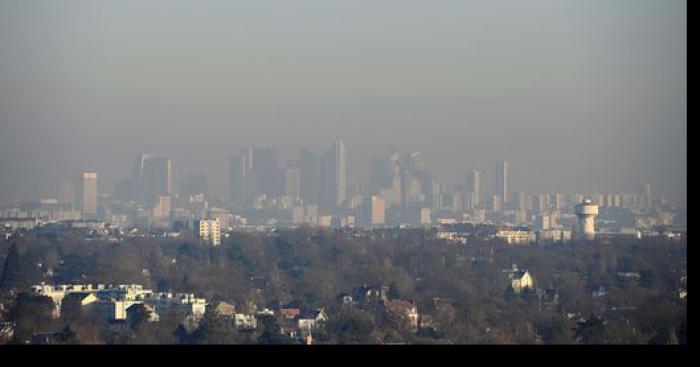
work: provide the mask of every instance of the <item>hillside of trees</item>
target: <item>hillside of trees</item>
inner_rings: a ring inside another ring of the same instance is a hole
[[[456,246],[434,238],[428,231],[373,232],[337,231],[303,228],[265,233],[232,233],[218,248],[191,239],[130,238],[118,243],[85,240],[78,232],[43,237],[30,232],[0,243],[0,287],[2,292],[0,318],[16,322],[15,342],[38,332],[65,330],[65,343],[266,343],[289,343],[274,320],[260,320],[256,333],[240,333],[209,311],[196,330],[182,331],[181,315],[161,315],[159,323],[137,322],[125,332],[109,332],[90,315],[63,312],[60,319],[52,319],[46,299],[23,293],[31,284],[46,283],[140,284],[157,291],[190,292],[214,302],[221,300],[236,304],[238,310],[251,304],[271,306],[288,305],[301,308],[324,308],[330,319],[325,328],[315,336],[317,343],[356,343],[559,344],[685,344],[687,336],[687,302],[677,294],[687,273],[687,244],[660,238],[625,240],[610,244],[593,243],[549,246],[510,246],[504,243],[478,241],[467,246]],[[420,314],[432,315],[435,330],[412,332],[384,317],[371,306],[345,307],[338,296],[364,285],[389,285],[392,297],[415,301]],[[537,288],[558,294],[557,302],[553,302],[532,289],[515,295],[503,270],[515,265],[532,273]],[[627,279],[619,273],[639,272],[639,279]],[[608,294],[594,298],[591,293],[603,287]]]

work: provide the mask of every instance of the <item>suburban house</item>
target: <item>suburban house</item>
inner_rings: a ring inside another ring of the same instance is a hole
[[[301,314],[298,320],[298,326],[300,330],[308,332],[321,326],[322,323],[327,322],[328,318],[323,309],[314,309],[316,310],[307,311]]]
[[[279,310],[279,314],[288,319],[293,319],[298,316],[300,315],[300,309],[296,308],[280,308]]]
[[[411,301],[398,299],[396,300],[385,301],[384,305],[389,315],[392,317],[405,320],[412,329],[417,329],[419,325],[419,316],[418,311],[416,305]]]
[[[235,306],[226,302],[222,301],[217,304],[218,305],[214,308],[214,312],[217,316],[228,319],[233,319],[235,314]]]
[[[433,318],[431,315],[420,315],[420,327],[424,329],[435,329],[435,326]]]
[[[509,277],[511,281],[511,286],[515,293],[519,293],[523,290],[527,288],[532,289],[534,288],[534,280],[531,275],[529,271],[525,270],[526,271],[517,270],[519,271],[512,272]]]
[[[249,315],[240,313],[236,313],[234,317],[235,322],[235,326],[240,330],[255,330],[257,327],[257,320],[254,314]]]

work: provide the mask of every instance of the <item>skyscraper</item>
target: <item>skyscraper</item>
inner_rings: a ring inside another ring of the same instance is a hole
[[[508,161],[495,161],[494,168],[494,194],[500,197],[502,203],[505,204],[510,202],[509,198],[508,183]]]
[[[72,207],[74,202],[75,190],[74,185],[74,180],[69,180],[66,182],[62,182],[59,186],[59,191],[58,200],[59,204],[65,207]]]
[[[646,209],[650,209],[653,205],[652,190],[651,185],[652,184],[648,182],[644,184],[645,207]]]
[[[466,188],[467,194],[467,198],[469,205],[470,209],[478,208],[480,205],[480,181],[479,172],[477,169],[473,169],[467,173]]]
[[[380,158],[376,158],[372,160],[370,170],[370,194],[377,194],[383,189],[392,187],[393,171],[391,163],[388,159]]]
[[[300,184],[300,197],[307,203],[318,203],[318,172],[319,174],[317,158],[312,152],[305,150],[301,150],[299,156]]]
[[[97,173],[83,173],[80,182],[80,206],[83,219],[96,219],[97,215]]]
[[[365,199],[362,205],[362,209],[361,222],[366,225],[373,226],[384,225],[386,221],[386,200],[378,196],[372,196]]]
[[[515,209],[522,209],[526,210],[528,209],[527,196],[523,191],[519,191],[515,193],[515,196],[513,205]]]
[[[301,175],[300,170],[296,161],[292,161],[287,164],[284,173],[284,184],[285,186],[284,195],[293,198],[300,198],[300,183]]]
[[[332,212],[338,209],[344,202],[346,198],[347,173],[346,169],[347,162],[346,149],[343,141],[335,141],[326,152],[321,159],[320,189],[320,203],[321,209],[328,212]]]
[[[229,195],[231,204],[235,206],[241,205],[247,195],[247,188],[249,172],[246,156],[243,152],[240,154],[234,154],[229,157]]]
[[[434,208],[436,203],[441,199],[434,194],[433,186],[434,182],[431,175],[425,168],[425,161],[421,152],[413,152],[402,157],[400,165],[400,172],[401,194],[402,198],[401,203],[403,207],[419,207],[425,204]]]
[[[391,182],[392,197],[390,205],[393,206],[401,206],[403,194],[402,193],[402,181],[401,176],[400,157],[399,153],[393,150],[389,153],[388,162],[391,172],[392,177]]]
[[[279,168],[279,156],[277,148],[263,148],[257,147],[247,150],[253,154],[249,157],[249,168],[252,174],[254,182],[254,186],[252,191],[256,194],[264,194],[269,196],[273,196],[282,192],[282,186],[277,179]]]
[[[161,196],[171,196],[172,192],[172,169],[171,160],[163,156],[153,156],[149,154],[143,154],[137,158],[134,173],[134,180],[137,197],[137,202],[148,205],[154,205],[159,202]]]

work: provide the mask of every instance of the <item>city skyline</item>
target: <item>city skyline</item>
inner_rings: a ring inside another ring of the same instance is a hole
[[[513,195],[525,192],[530,195],[539,195],[545,193],[571,195],[575,194],[594,195],[600,194],[640,192],[647,198],[653,185],[655,194],[678,200],[684,200],[678,194],[659,191],[652,180],[640,180],[619,190],[576,190],[572,189],[552,190],[524,190],[517,184],[513,188],[510,161],[503,159],[492,160],[490,174],[482,177],[480,168],[465,168],[466,176],[451,182],[434,177],[432,167],[424,161],[424,155],[420,152],[400,152],[392,148],[385,157],[373,157],[366,167],[359,169],[369,171],[367,181],[353,182],[348,179],[348,155],[343,140],[338,140],[316,155],[306,148],[297,149],[297,155],[284,158],[279,155],[279,149],[270,147],[248,147],[228,156],[228,165],[223,168],[226,178],[223,189],[212,188],[210,181],[213,175],[200,169],[175,175],[172,160],[165,154],[139,153],[130,175],[105,180],[106,173],[94,169],[89,171],[100,175],[100,194],[115,198],[127,198],[143,204],[154,204],[161,195],[165,196],[204,193],[215,200],[234,203],[246,196],[251,197],[261,193],[270,196],[285,195],[289,181],[288,173],[294,172],[298,187],[296,196],[308,202],[318,203],[322,200],[321,163],[323,157],[331,154],[335,144],[342,144],[345,184],[341,191],[347,192],[348,188],[359,189],[366,193],[380,194],[371,171],[376,170],[375,163],[381,160],[391,164],[392,155],[402,153],[407,160],[412,155],[420,155],[421,164],[434,182],[447,188],[451,191],[460,191],[464,196],[465,209],[469,209],[474,198],[467,194],[475,184],[478,206],[489,205],[497,195],[501,205],[509,203],[501,197],[513,199]],[[53,198],[61,199],[71,179],[77,184],[69,186],[80,190],[81,180],[75,181],[76,176],[82,177],[83,171],[71,177],[62,177],[56,180],[59,184],[47,192],[13,197],[1,204],[7,205],[18,200],[35,200]],[[305,176],[303,159],[312,159],[315,172],[307,173],[316,176],[311,178]],[[252,168],[254,159],[265,167],[262,173]],[[191,192],[192,185],[207,188],[203,191]],[[381,188],[390,189],[394,184],[389,176],[389,182]],[[344,201],[348,194],[342,194],[339,202]],[[402,197],[400,186],[398,196]],[[132,192],[125,196],[124,191]],[[234,176],[233,171],[240,171]],[[402,187],[401,178],[397,177]],[[264,183],[260,188],[258,182]]]
[[[458,182],[471,166],[488,173],[494,159],[510,161],[511,186],[527,191],[620,191],[649,180],[657,191],[687,196],[686,124],[687,120],[686,6],[684,2],[630,1],[563,1],[532,4],[448,1],[438,6],[425,3],[386,1],[329,5],[315,0],[292,4],[213,1],[192,9],[177,1],[82,3],[66,1],[43,4],[3,1],[0,16],[0,43],[2,50],[0,116],[0,170],[7,173],[0,182],[0,202],[24,196],[53,194],[60,180],[85,172],[98,172],[111,192],[115,181],[130,174],[129,162],[139,151],[168,156],[175,164],[173,175],[208,173],[211,189],[223,198],[227,193],[227,156],[245,146],[275,146],[284,160],[305,146],[319,156],[331,141],[344,140],[348,151],[348,177],[351,184],[368,182],[368,161],[391,150],[422,151],[436,178],[445,183]]]

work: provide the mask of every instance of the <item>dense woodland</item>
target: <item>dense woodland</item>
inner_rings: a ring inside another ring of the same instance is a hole
[[[42,235],[27,233],[0,243],[0,260],[3,310],[0,318],[16,322],[14,342],[19,342],[38,332],[64,331],[64,343],[250,343],[279,344],[295,342],[280,333],[275,318],[261,318],[254,333],[239,332],[209,311],[196,329],[184,330],[181,314],[160,315],[160,322],[135,322],[130,328],[118,332],[110,331],[92,315],[81,313],[80,307],[51,320],[51,302],[23,292],[33,283],[117,283],[140,284],[157,291],[192,292],[213,302],[223,300],[243,309],[252,304],[274,307],[324,308],[330,319],[325,327],[314,336],[317,343],[429,343],[662,344],[687,343],[687,300],[679,298],[678,290],[685,287],[683,279],[687,274],[686,239],[676,243],[661,237],[604,244],[596,242],[547,246],[512,246],[497,242],[476,241],[464,247],[435,239],[431,232],[420,230],[361,232],[303,228],[265,233],[233,233],[215,248],[193,239],[130,238],[118,243],[88,240],[79,232]],[[416,301],[420,314],[432,315],[436,329],[412,331],[383,316],[376,304],[344,306],[338,296],[364,285],[389,285],[392,297]],[[537,288],[554,290],[560,297],[554,305],[531,290],[515,295],[503,270],[514,264],[532,273]],[[618,276],[619,272],[637,272],[642,276],[637,280]],[[592,292],[602,286],[609,292],[603,297],[592,297]]]

